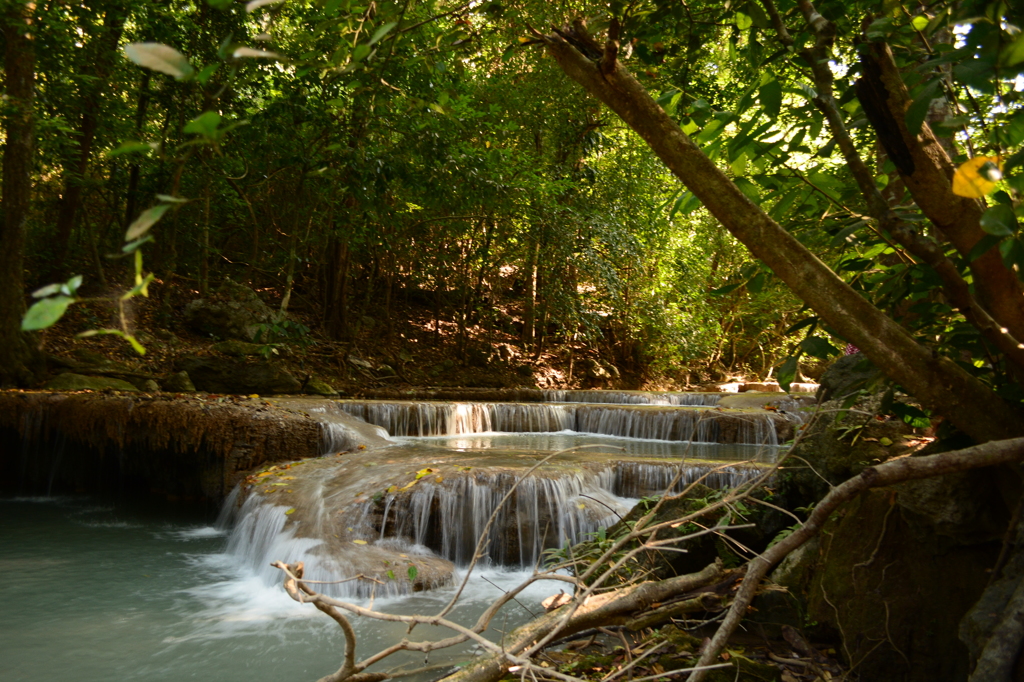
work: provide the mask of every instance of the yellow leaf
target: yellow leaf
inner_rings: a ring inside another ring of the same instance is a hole
[[[258,474],[257,473],[257,478],[260,478],[272,475],[273,472],[269,471],[265,471]]]
[[[418,481],[418,477],[401,488],[398,490],[404,491],[409,489],[415,485]]]
[[[398,491],[398,489],[396,485],[391,485],[387,490],[388,493],[393,493]]]
[[[361,545],[366,545],[367,543],[367,541],[363,540],[354,540],[352,541],[354,544]]]
[[[443,477],[439,475],[435,478],[435,482],[440,483],[443,481]]]
[[[252,399],[258,399],[259,397],[259,395],[254,393],[255,394],[250,394],[248,397]]]
[[[280,476],[281,480],[295,480],[296,478],[297,477],[291,476]]]
[[[986,196],[993,191],[1001,177],[1002,164],[999,157],[977,156],[961,164],[954,173],[952,184],[952,191],[959,196],[970,198],[978,198]],[[986,164],[992,164],[989,168],[985,169]]]
[[[437,469],[430,468],[426,468],[421,470],[416,473],[416,481],[423,477],[437,472]]]
[[[296,510],[295,508],[291,508],[286,511],[285,512],[286,515],[290,515],[294,513]]]

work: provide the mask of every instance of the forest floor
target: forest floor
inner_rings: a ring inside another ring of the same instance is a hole
[[[444,320],[436,325],[430,308],[398,301],[388,321],[361,315],[347,340],[331,339],[325,332],[319,307],[296,294],[286,318],[310,330],[263,346],[265,357],[303,381],[311,377],[325,382],[345,396],[369,388],[406,386],[429,387],[566,389],[573,388],[602,388],[664,390],[698,389],[698,385],[687,380],[709,379],[693,372],[681,381],[666,377],[650,378],[641,368],[617,367],[607,351],[581,342],[573,345],[544,343],[539,351],[525,352],[516,332],[513,316],[499,310],[495,316],[510,319],[507,325],[467,325],[465,340],[460,340],[456,323]],[[127,327],[146,348],[146,355],[139,356],[126,341],[111,334],[78,339],[77,335],[90,329],[117,328],[120,322],[116,302],[94,299],[71,306],[63,319],[40,335],[40,348],[53,357],[91,364],[111,361],[141,374],[163,377],[173,373],[179,357],[217,355],[212,346],[219,340],[196,332],[185,323],[184,309],[200,292],[179,283],[169,285],[158,280],[151,285],[149,298],[136,297],[124,303]],[[256,290],[262,300],[273,310],[280,306],[280,292],[275,289]],[[50,365],[51,373],[63,372],[59,361]]]

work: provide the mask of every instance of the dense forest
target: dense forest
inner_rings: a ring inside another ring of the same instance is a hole
[[[586,4],[267,2],[6,4],[2,323],[5,383],[30,384],[39,374],[40,343],[18,329],[28,292],[41,288],[24,329],[45,328],[77,299],[110,298],[116,333],[133,341],[130,304],[153,283],[202,296],[227,277],[272,293],[281,337],[301,337],[310,327],[283,317],[298,307],[325,337],[346,341],[371,324],[373,344],[400,345],[410,316],[464,364],[485,331],[502,332],[527,359],[549,348],[591,350],[642,378],[688,375],[690,367],[796,377],[798,359],[826,359],[851,342],[929,409],[966,414],[971,427],[995,414],[1004,425],[1019,401],[1024,331],[1020,270],[1024,257],[1018,222],[1024,114],[1020,107],[1022,43],[1012,10],[1003,2],[923,6],[743,3],[734,5],[615,4],[586,24]]]
[[[211,415],[209,401],[225,411],[271,409],[264,393],[336,393],[337,381],[435,397],[437,387],[687,389],[712,380],[777,381],[784,391],[848,353],[866,378],[827,407],[838,416],[790,427],[807,472],[787,472],[761,491],[707,493],[690,519],[750,501],[789,517],[730,567],[711,556],[700,590],[721,577],[721,626],[695,649],[691,680],[706,679],[770,570],[814,538],[847,555],[820,560],[850,569],[831,584],[843,590],[883,552],[895,556],[878,581],[898,597],[917,589],[939,613],[945,600],[928,590],[969,588],[970,604],[950,607],[944,637],[959,633],[976,680],[1019,679],[1024,607],[1024,512],[1019,465],[1024,437],[1024,11],[1006,1],[614,0],[610,2],[349,0],[97,0],[85,3],[3,0],[2,201],[0,205],[0,387],[36,388],[62,370],[117,358],[117,373],[145,381],[143,403]],[[230,367],[285,365],[297,375],[281,390],[169,389],[186,353],[196,363],[216,354],[246,356]],[[260,324],[232,335],[196,324],[197,303],[261,307]],[[90,420],[91,433],[122,438],[138,411],[117,392],[71,397],[67,405],[118,405],[123,419]],[[883,617],[868,612],[843,647],[883,621],[892,661],[929,680],[925,648],[905,655],[889,632],[889,601]],[[419,470],[410,482],[355,493],[367,505],[477,466]],[[649,580],[619,606],[631,614],[697,587],[640,600],[694,577]],[[923,506],[964,532],[918,552]],[[589,540],[598,559],[580,575],[590,575],[642,534],[620,518],[627,533],[611,543],[603,533]],[[497,680],[512,662],[502,643],[456,679]],[[294,598],[331,608],[302,581],[302,565],[277,563]],[[754,396],[742,418],[787,421],[779,407]],[[10,405],[63,404],[64,395],[3,392]],[[521,652],[569,623],[574,605],[558,628],[521,631],[513,643]],[[963,579],[936,560],[978,551]],[[380,680],[352,661],[332,679]],[[310,444],[318,433],[307,414],[295,415]],[[162,441],[160,448],[198,428],[198,417]],[[246,439],[223,436],[226,452]],[[248,479],[282,474],[276,465]],[[947,581],[925,583],[930,570]]]

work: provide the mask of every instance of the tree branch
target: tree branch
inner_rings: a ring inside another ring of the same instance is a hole
[[[977,440],[1014,437],[1024,434],[1024,421],[1018,411],[953,362],[918,344],[902,327],[864,299],[798,241],[745,196],[711,160],[707,158],[619,62],[608,76],[559,34],[543,36],[547,49],[566,73],[614,111],[644,139],[673,172],[702,203],[738,240],[772,269],[775,274],[843,336],[863,350],[873,362],[929,408],[948,417],[950,421]]]

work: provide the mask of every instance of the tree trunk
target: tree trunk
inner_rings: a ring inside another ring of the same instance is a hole
[[[0,207],[0,386],[26,386],[31,384],[39,373],[40,358],[32,346],[28,335],[20,331],[21,318],[24,312],[24,252],[27,220],[31,201],[33,152],[34,148],[34,93],[35,43],[33,33],[35,2],[8,2],[2,16],[6,41],[4,64],[6,98],[10,111],[4,123],[6,141],[2,165],[2,199]]]
[[[536,310],[537,288],[540,243],[539,239],[530,245],[529,263],[527,270],[529,281],[525,304],[523,329],[521,338],[524,354],[529,352],[534,342],[534,333]]]
[[[137,198],[141,164],[136,160],[130,165],[128,184],[126,192],[125,209],[123,225],[126,230],[134,219],[137,208]],[[147,69],[143,74],[140,83],[138,101],[136,112],[135,125],[136,134],[140,140],[148,109],[150,73]]]
[[[745,196],[690,139],[616,59],[617,48],[609,43],[600,62],[591,61],[560,35],[540,35],[554,59],[569,76],[602,101],[639,134],[696,197],[745,246],[846,339],[862,350],[874,364],[930,409],[947,417],[953,424],[978,441],[1013,437],[1024,433],[1024,417],[996,395],[993,391],[948,359],[917,343],[905,330],[857,293],[798,241]],[[601,48],[589,35],[581,22],[568,31],[581,42]]]
[[[349,265],[350,261],[348,241],[337,240],[333,242],[331,250],[332,254],[331,258],[332,270],[328,292],[326,324],[327,330],[331,337],[337,340],[347,339],[349,335],[347,308],[347,289]]]
[[[83,81],[81,93],[81,118],[78,133],[78,155],[65,171],[64,187],[56,221],[56,236],[57,254],[51,265],[51,279],[66,278],[65,266],[82,197],[83,184],[91,159],[96,133],[99,127],[100,101],[102,92],[105,87],[112,58],[116,54],[123,27],[123,9],[120,3],[115,2],[107,8],[104,18],[103,32],[94,51],[90,50],[92,57],[91,63],[86,69],[86,74],[92,77]]]

